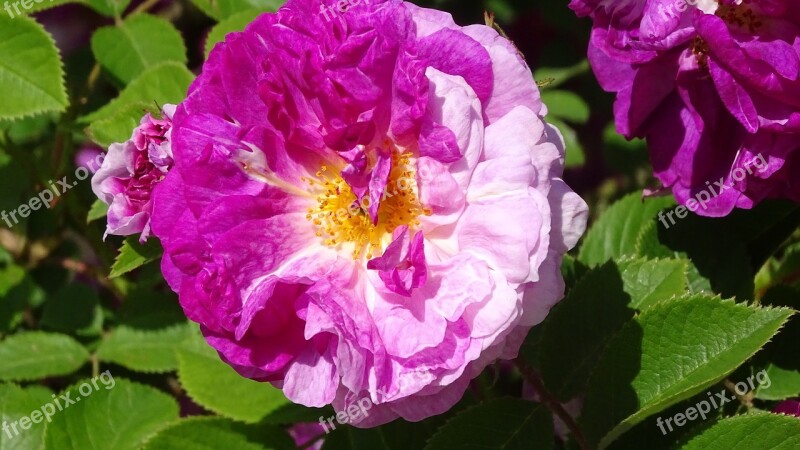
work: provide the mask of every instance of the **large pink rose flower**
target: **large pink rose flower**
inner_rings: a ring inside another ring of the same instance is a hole
[[[359,426],[373,426],[400,417],[415,421],[446,411],[460,399],[471,379],[497,358],[514,358],[528,330],[541,321],[564,293],[560,269],[562,256],[584,232],[587,205],[561,180],[565,151],[559,131],[543,122],[544,111],[532,74],[511,43],[486,26],[457,27],[449,15],[396,0],[359,2],[342,13],[332,1],[291,0],[275,14],[266,14],[216,47],[174,117],[173,140],[174,166],[155,190],[152,224],[166,251],[161,268],[190,319],[200,323],[207,341],[243,376],[275,384],[293,401],[310,406],[333,404],[338,411],[358,403],[367,412],[350,418]]]

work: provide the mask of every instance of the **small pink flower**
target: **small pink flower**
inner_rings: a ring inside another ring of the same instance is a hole
[[[145,114],[129,141],[112,144],[102,165],[92,179],[92,189],[99,199],[109,205],[107,234],[126,236],[141,233],[140,241],[144,241],[150,236],[150,217],[152,210],[152,192],[156,184],[163,180],[173,163],[170,139],[171,139],[172,117],[176,107],[172,105],[164,105],[161,119]]]

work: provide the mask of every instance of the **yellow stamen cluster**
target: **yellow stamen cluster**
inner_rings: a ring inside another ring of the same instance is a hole
[[[388,236],[398,227],[404,225],[414,228],[420,224],[418,217],[422,214],[432,214],[420,205],[416,191],[415,172],[412,168],[411,153],[392,152],[392,169],[379,207],[377,224],[373,223],[369,214],[369,200],[367,195],[359,205],[356,197],[349,186],[336,171],[331,171],[324,165],[316,174],[316,178],[303,178],[317,194],[315,206],[309,208],[306,217],[317,228],[316,235],[324,239],[326,245],[337,248],[352,242],[354,247],[352,253],[354,259],[360,258],[365,252],[368,259],[382,249]]]

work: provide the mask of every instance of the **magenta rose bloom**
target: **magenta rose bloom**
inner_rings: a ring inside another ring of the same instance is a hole
[[[128,142],[111,144],[101,167],[92,178],[92,188],[95,194],[100,200],[109,205],[106,234],[126,236],[141,233],[140,241],[144,242],[150,236],[150,218],[152,210],[152,194],[154,186],[165,178],[166,174],[173,164],[170,139],[172,124],[172,119],[175,109],[175,105],[165,105],[162,112],[162,118],[156,118],[148,113],[142,119]]]
[[[335,1],[290,0],[275,14],[265,14],[215,48],[174,117],[173,139],[174,167],[155,189],[152,224],[166,251],[161,268],[189,318],[199,323],[208,342],[243,376],[275,384],[291,401],[310,406],[333,404],[336,411],[348,411],[349,422],[366,428],[401,417],[414,422],[447,410],[461,398],[470,381],[497,358],[514,358],[528,330],[543,320],[565,290],[560,273],[561,256],[583,235],[588,207],[560,178],[564,161],[563,141],[558,131],[543,121],[544,110],[531,72],[511,43],[486,26],[458,27],[447,14],[397,0],[361,2],[344,12],[328,9]]]
[[[638,0],[609,2],[598,0],[572,0],[569,6],[581,16],[591,16],[594,22],[589,52],[590,61],[603,89],[616,93],[615,116],[618,131],[627,137],[647,137],[656,176],[665,187],[671,188],[677,200],[684,205],[693,198],[700,204],[691,209],[708,216],[725,216],[734,208],[750,208],[765,198],[787,198],[800,202],[800,25],[800,12],[790,0]]]

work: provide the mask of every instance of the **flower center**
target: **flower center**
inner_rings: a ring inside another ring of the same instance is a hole
[[[430,211],[421,206],[416,192],[415,173],[412,167],[410,153],[392,152],[392,166],[384,192],[379,204],[377,223],[373,223],[369,213],[370,203],[369,193],[360,200],[339,173],[333,173],[324,165],[316,174],[316,178],[303,178],[317,194],[316,206],[309,208],[306,217],[316,228],[316,235],[323,238],[325,245],[336,248],[349,244],[353,245],[352,257],[357,260],[365,251],[368,259],[372,258],[376,251],[381,251],[393,231],[399,226],[406,225],[413,229],[420,224],[418,217],[423,214],[430,215]]]
[[[704,71],[708,71],[708,59],[709,49],[708,45],[705,40],[700,37],[695,37],[690,45],[690,51],[695,55],[699,68]]]
[[[763,23],[752,9],[744,4],[732,5],[719,4],[714,13],[728,24],[739,28],[752,34],[759,30],[763,25]],[[695,37],[690,46],[690,51],[695,55],[698,65],[701,70],[708,71],[708,62],[709,48],[707,42],[700,37]]]
[[[739,5],[730,5],[720,4],[715,14],[720,17],[729,24],[737,26],[742,29],[747,31],[752,34],[759,30],[763,24],[761,21],[751,8],[743,4]]]
[[[171,166],[171,164],[162,170],[153,163],[146,152],[138,151],[134,157],[134,172],[130,179],[126,188],[126,193],[129,199],[145,203],[149,201],[155,185],[163,180],[166,176],[166,172]]]

